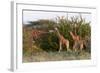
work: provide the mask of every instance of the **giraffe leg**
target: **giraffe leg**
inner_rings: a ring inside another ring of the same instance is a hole
[[[69,48],[69,43],[70,42],[66,43],[66,47],[67,51],[71,52],[71,50]]]
[[[73,46],[73,49],[75,53],[77,50],[76,43],[76,41]]]
[[[84,50],[83,49],[83,43],[80,43],[80,51]]]
[[[59,53],[62,49],[62,44],[63,43],[59,42]]]

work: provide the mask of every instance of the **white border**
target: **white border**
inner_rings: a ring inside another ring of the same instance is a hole
[[[96,9],[92,7],[81,7],[65,6],[56,6],[52,5],[54,6],[50,5],[37,5],[28,3],[24,4],[25,3],[12,2],[13,7],[12,8],[12,25],[13,23],[12,32],[13,30],[12,34],[12,38],[13,36],[12,41],[13,39],[12,44],[12,63],[11,68],[13,71],[17,70],[21,71],[20,70],[26,71],[24,70],[31,70],[38,69],[36,70],[49,69],[61,68],[72,67],[88,66],[91,66],[96,65],[96,61],[97,59],[96,54],[96,50],[95,46],[96,46],[95,38],[94,34],[95,36],[96,26]],[[47,10],[62,11],[80,12],[88,12],[92,14],[92,18],[91,27],[92,31],[91,32],[91,60],[80,60],[68,61],[64,61],[48,62],[39,62],[35,63],[37,62],[29,63],[22,63],[22,9],[40,10]]]

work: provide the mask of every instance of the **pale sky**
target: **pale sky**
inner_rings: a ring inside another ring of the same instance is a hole
[[[63,16],[67,17],[67,14],[69,19],[71,18],[69,17],[75,16],[79,16],[79,13],[67,13],[69,14],[62,12],[51,12],[37,11],[24,11],[23,14],[23,22],[24,24],[28,24],[29,21],[36,21],[42,19],[47,19],[56,20],[54,19],[58,16]],[[82,12],[81,16],[87,20],[85,21],[89,21],[87,22],[91,21],[91,14],[83,14]]]

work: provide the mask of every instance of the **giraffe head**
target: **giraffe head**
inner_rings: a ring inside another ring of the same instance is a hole
[[[70,35],[74,34],[72,32],[72,31],[69,31]]]
[[[57,36],[60,36],[60,33],[57,27],[55,27],[54,30]]]
[[[56,27],[53,29],[56,31],[58,31],[58,28]]]
[[[50,33],[54,32],[54,30],[49,30]]]

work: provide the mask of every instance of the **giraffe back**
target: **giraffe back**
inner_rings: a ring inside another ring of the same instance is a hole
[[[40,39],[43,35],[47,33],[48,32],[46,32],[42,30],[32,30],[32,34],[33,40],[35,40]]]

